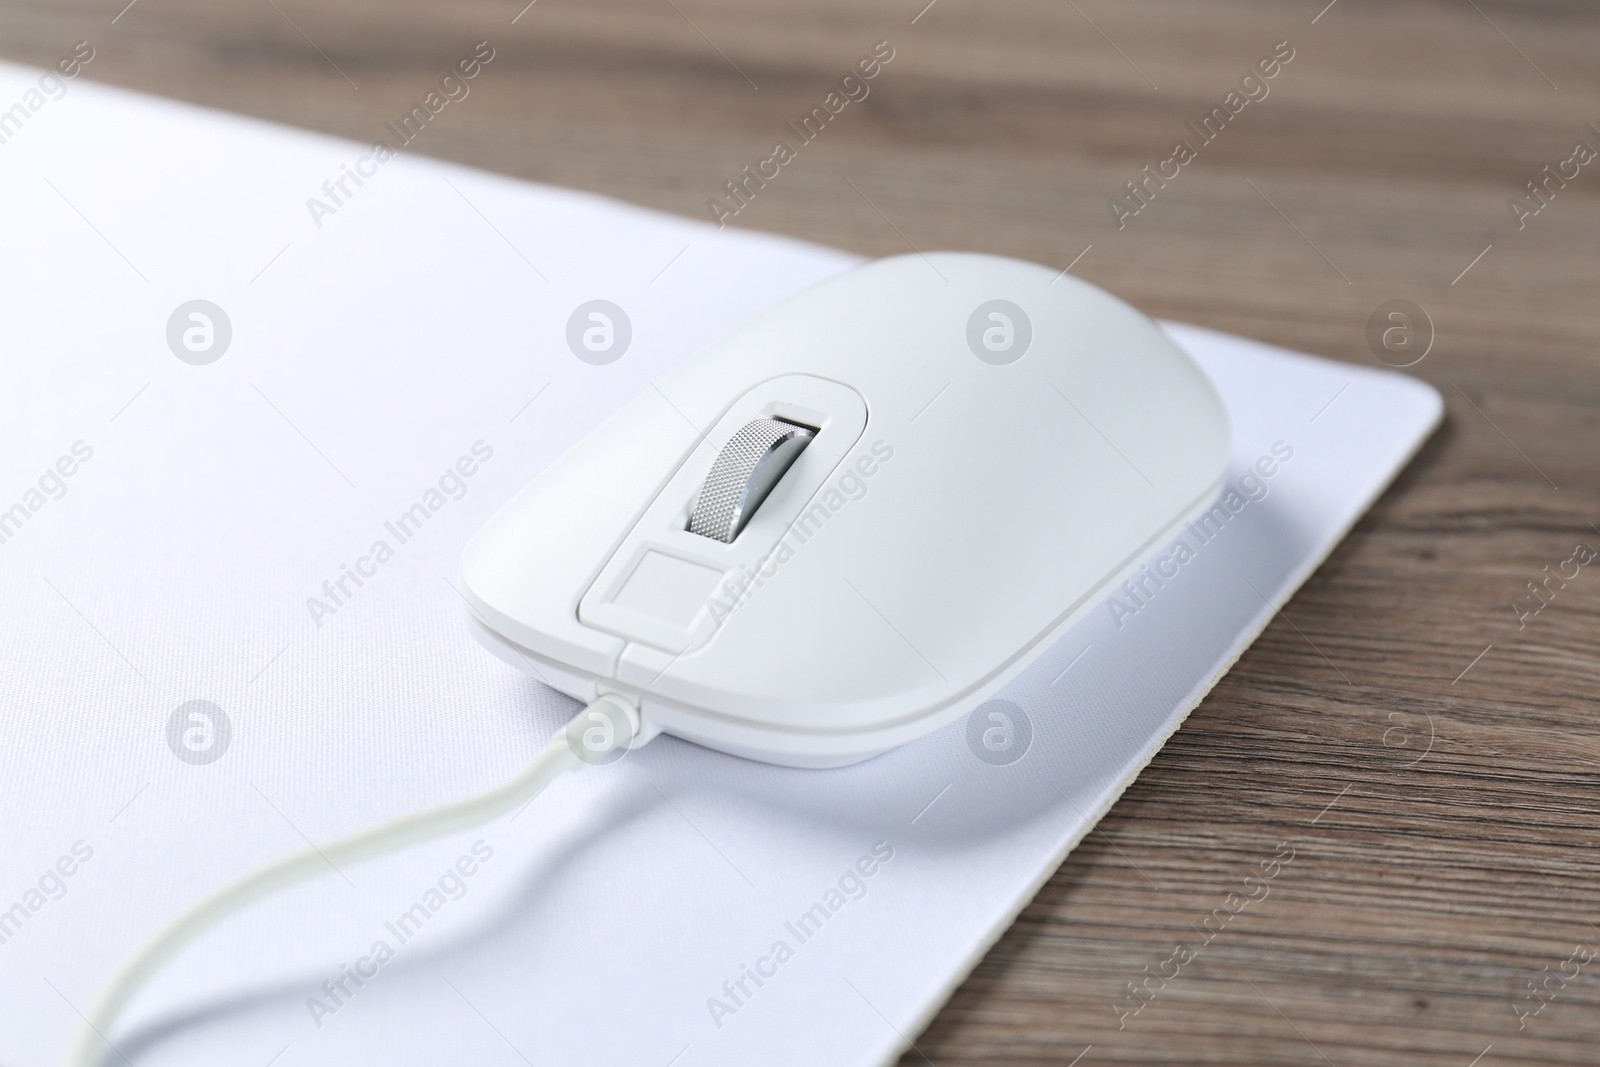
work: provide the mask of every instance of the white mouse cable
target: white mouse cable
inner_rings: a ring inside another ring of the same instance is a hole
[[[199,933],[265,895],[346,862],[359,861],[484,822],[538,796],[558,775],[583,763],[594,762],[640,735],[641,721],[637,709],[621,697],[609,694],[597,698],[558,731],[547,745],[512,778],[479,796],[409,816],[284,858],[251,873],[207,897],[172,920],[120,968],[83,1019],[63,1067],[93,1067],[100,1062],[102,1044],[111,1044],[107,1035],[124,1007],[149,977]]]

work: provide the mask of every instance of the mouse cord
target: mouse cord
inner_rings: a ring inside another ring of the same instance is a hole
[[[639,712],[619,696],[605,695],[592,702],[556,733],[550,742],[512,778],[479,796],[406,817],[273,862],[228,885],[173,919],[119,969],[80,1024],[64,1067],[92,1067],[99,1062],[102,1044],[110,1045],[109,1031],[133,994],[170,958],[204,930],[260,898],[299,881],[349,863],[397,850],[429,839],[480,824],[533,799],[564,772],[585,763],[608,761],[605,756],[640,734]]]

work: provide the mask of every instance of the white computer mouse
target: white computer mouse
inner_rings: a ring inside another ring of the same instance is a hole
[[[526,486],[475,535],[462,555],[461,582],[474,632],[495,654],[582,701],[615,692],[640,710],[643,741],[662,731],[737,756],[791,766],[826,767],[856,762],[931,732],[971,710],[1024,668],[1135,570],[1140,560],[1212,503],[1224,476],[1230,430],[1219,397],[1198,367],[1148,318],[1096,287],[1039,265],[980,254],[942,253],[876,260],[777,304],[645,391]]]

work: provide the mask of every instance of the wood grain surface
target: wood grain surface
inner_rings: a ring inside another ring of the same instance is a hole
[[[0,53],[47,65],[82,38],[97,49],[88,77],[370,141],[476,41],[491,40],[498,56],[464,102],[429,126],[412,150],[695,216],[880,40],[895,50],[865,100],[850,106],[731,222],[876,254],[945,248],[988,250],[1066,267],[1149,311],[1369,366],[1368,318],[1382,303],[1403,298],[1424,308],[1437,335],[1412,373],[1437,385],[1449,408],[1442,430],[1045,887],[906,1054],[906,1064],[1480,1065],[1600,1060],[1600,958],[1597,821],[1600,566],[1548,583],[1537,615],[1527,585],[1559,570],[1583,541],[1600,549],[1599,161],[1581,168],[1520,223],[1506,201],[1571,158],[1576,141],[1600,149],[1600,8],[1581,0],[1075,0],[852,2],[845,0],[551,0],[466,3],[144,0],[43,0],[0,7]],[[1107,201],[1165,157],[1263,55],[1285,40],[1294,53],[1268,87],[1119,229]],[[1288,847],[1294,859],[1190,961],[1167,961],[1252,873]]]

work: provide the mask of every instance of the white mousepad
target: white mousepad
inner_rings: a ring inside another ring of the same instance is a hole
[[[854,257],[783,238],[731,230],[402,154],[379,163],[371,147],[76,81],[42,84],[37,70],[0,65],[0,101],[39,101],[0,149],[7,218],[0,411],[0,805],[0,1064],[56,1064],[83,1009],[119,962],[167,919],[209,890],[287,852],[496,785],[540,747],[575,705],[494,659],[469,637],[451,581],[463,543],[500,503],[605,416],[690,354],[781,297],[850,266]],[[611,767],[568,776],[515,818],[334,873],[260,903],[203,937],[162,971],[112,1035],[134,1065],[646,1065],[876,1065],[891,1061],[1126,785],[1402,467],[1440,418],[1438,395],[1415,381],[1173,325],[1221,390],[1235,429],[1229,491],[1208,523],[1152,556],[1148,569],[973,718],[878,759],[837,771],[790,770],[741,761],[665,737]],[[627,319],[599,358],[568,325],[590,301],[610,301]]]

